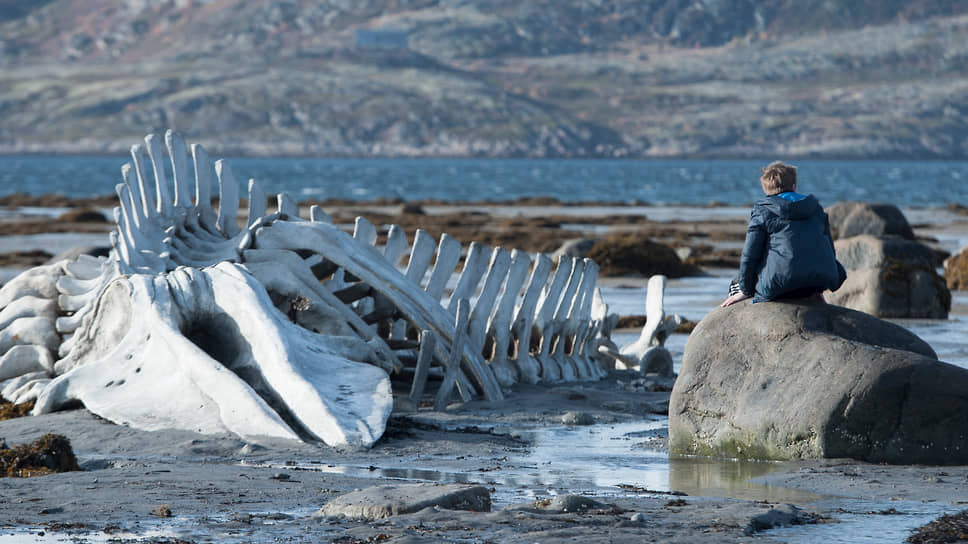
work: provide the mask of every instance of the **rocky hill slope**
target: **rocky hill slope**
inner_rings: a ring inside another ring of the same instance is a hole
[[[373,156],[548,156],[559,157],[776,156],[968,158],[968,3],[956,0],[493,0],[246,0],[10,0],[0,5],[0,152],[121,152],[144,133],[173,127],[223,153]]]

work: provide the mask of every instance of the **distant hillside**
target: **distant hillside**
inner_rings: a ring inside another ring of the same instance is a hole
[[[9,0],[0,4],[0,152],[122,152],[146,132],[173,127],[223,153],[364,156],[560,156],[564,157],[775,156],[968,158],[968,3],[961,0],[449,0],[246,0]]]

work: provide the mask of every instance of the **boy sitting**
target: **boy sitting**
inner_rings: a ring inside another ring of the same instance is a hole
[[[797,193],[796,167],[777,161],[763,168],[760,181],[766,197],[754,204],[740,263],[739,276],[730,286],[730,295],[720,306],[724,307],[752,297],[754,303],[782,298],[822,298],[822,291],[826,289],[833,291],[840,287],[846,278],[846,271],[836,259],[827,215],[814,196]]]

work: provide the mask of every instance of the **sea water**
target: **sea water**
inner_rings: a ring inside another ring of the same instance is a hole
[[[287,192],[297,200],[335,198],[357,200],[392,198],[408,201],[430,199],[446,201],[508,201],[526,197],[553,197],[566,202],[605,202],[701,205],[713,203],[746,206],[762,196],[758,181],[760,168],[773,159],[749,160],[623,159],[389,159],[231,158],[227,159],[240,182],[255,178],[268,193]],[[879,201],[904,206],[934,207],[952,203],[968,203],[968,161],[878,161],[804,160],[796,162],[801,191],[815,194],[825,204],[843,200]],[[20,192],[34,195],[59,193],[73,198],[113,194],[115,185],[122,181],[120,168],[129,158],[121,155],[98,157],[72,156],[0,156],[0,196]]]

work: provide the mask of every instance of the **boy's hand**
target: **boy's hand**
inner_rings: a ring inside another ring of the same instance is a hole
[[[723,308],[749,298],[752,298],[747,294],[740,292],[729,297],[721,303],[720,307]]]

